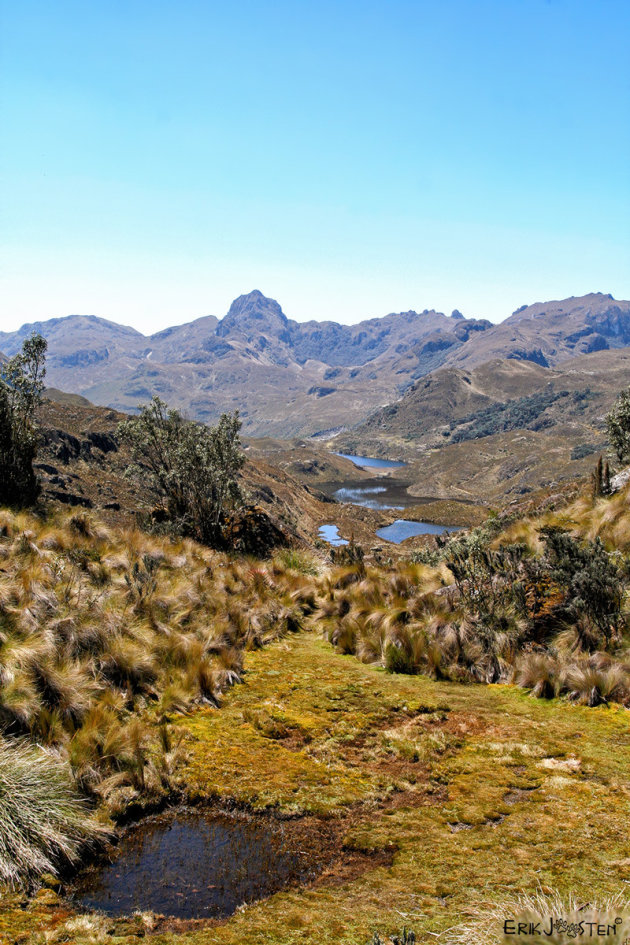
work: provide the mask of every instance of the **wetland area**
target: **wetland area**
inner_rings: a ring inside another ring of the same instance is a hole
[[[405,463],[370,457],[338,453],[334,454],[350,460],[360,469],[381,469],[382,473],[369,479],[352,479],[323,483],[319,486],[325,494],[340,503],[355,505],[377,511],[398,511],[432,502],[431,498],[421,498],[409,495],[410,481],[394,478],[389,474],[389,470],[405,468]],[[429,534],[436,535],[458,530],[457,526],[441,525],[428,522],[400,518],[389,524],[375,530],[375,537],[393,544],[399,544],[409,538]],[[319,528],[319,537],[335,548],[349,543],[339,533],[337,523],[326,523]]]

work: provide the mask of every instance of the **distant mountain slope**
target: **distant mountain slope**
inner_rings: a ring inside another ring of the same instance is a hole
[[[398,401],[377,411],[363,424],[335,440],[347,448],[374,449],[377,445],[381,452],[431,448],[520,429],[552,431],[562,425],[564,434],[601,440],[603,436],[603,418],[618,392],[630,382],[630,347],[598,352],[565,361],[556,368],[549,368],[527,361],[496,359],[471,369],[443,368],[415,382]]]
[[[570,358],[598,351],[630,346],[630,301],[615,301],[609,294],[593,293],[582,297],[523,306],[484,336],[475,336],[464,349],[449,352],[444,365],[470,368],[496,357],[531,361],[544,366],[555,366]]]
[[[94,403],[128,411],[157,394],[192,417],[213,422],[223,410],[241,409],[246,434],[261,436],[313,435],[354,427],[384,405],[394,404],[415,381],[443,367],[468,370],[499,357],[512,365],[503,370],[506,388],[493,395],[484,389],[462,393],[462,379],[438,380],[439,396],[469,412],[507,395],[509,385],[530,384],[531,365],[545,369],[581,354],[630,346],[630,304],[599,294],[523,307],[501,324],[431,311],[394,313],[347,326],[328,321],[299,323],[288,318],[278,303],[255,290],[235,300],[222,321],[211,315],[149,336],[94,316],[71,316],[28,325],[13,333],[0,332],[0,350],[12,356],[32,331],[40,331],[49,342],[47,382],[56,388],[81,394]],[[427,413],[426,422],[442,422],[445,412],[437,405],[433,414]],[[527,364],[524,375],[514,365]]]

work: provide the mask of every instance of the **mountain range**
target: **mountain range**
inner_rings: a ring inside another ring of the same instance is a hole
[[[74,315],[26,325],[14,332],[0,332],[0,350],[9,357],[18,351],[25,337],[38,330],[48,340],[47,381],[54,387],[86,397],[94,403],[129,412],[155,394],[195,419],[212,422],[224,411],[239,408],[246,434],[260,436],[325,435],[357,426],[379,410],[418,395],[420,379],[441,369],[456,370],[457,383],[466,385],[465,373],[497,359],[542,369],[551,369],[581,355],[611,351],[630,345],[630,303],[601,293],[522,307],[497,326],[484,319],[466,318],[456,310],[449,316],[432,310],[401,312],[347,326],[330,321],[297,322],[287,317],[277,302],[255,290],[236,299],[223,319],[207,316],[148,336],[104,318]],[[487,404],[483,390],[476,408]],[[447,404],[441,406],[442,421]]]

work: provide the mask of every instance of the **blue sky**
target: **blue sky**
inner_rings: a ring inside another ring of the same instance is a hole
[[[32,320],[75,313],[105,316],[149,332],[206,314],[223,315],[234,297],[255,287],[276,298],[290,317],[353,321],[393,311],[432,308],[499,320],[524,303],[600,291],[630,298],[630,4],[625,0],[348,0],[199,2],[96,0],[0,0],[2,125],[2,241],[0,325],[5,331]]]

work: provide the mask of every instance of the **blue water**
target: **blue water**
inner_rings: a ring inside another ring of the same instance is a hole
[[[356,466],[374,468],[400,468],[407,465],[403,462],[384,460],[376,458],[367,457],[350,454],[335,453],[335,455],[348,459],[353,462]]]
[[[376,531],[376,536],[393,543],[400,543],[408,538],[428,534],[442,534],[446,532],[452,532],[460,530],[456,527],[441,526],[429,523],[406,520],[397,520],[390,525]]]
[[[333,546],[338,546],[347,545],[348,541],[344,540],[339,536],[338,527],[333,524],[327,524],[321,526],[319,529],[319,536]]]

